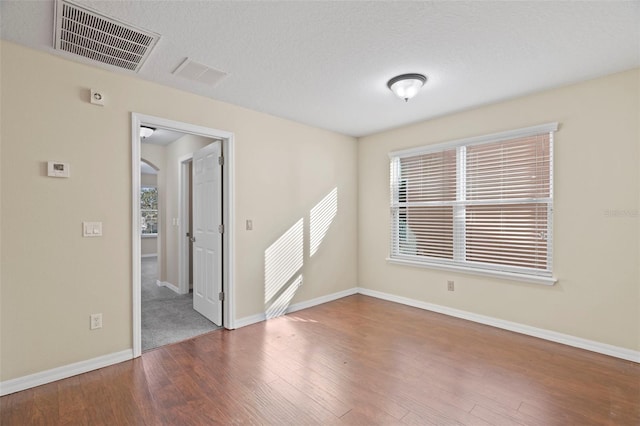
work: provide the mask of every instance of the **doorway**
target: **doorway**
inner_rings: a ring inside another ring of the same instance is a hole
[[[141,311],[142,351],[181,341],[219,329],[222,325],[221,280],[221,235],[217,229],[221,222],[221,166],[219,162],[222,141],[200,136],[160,129],[156,129],[141,140],[141,243],[142,248]],[[179,255],[183,242],[188,242],[189,247],[196,247],[195,263],[187,251],[186,256]],[[188,268],[190,277],[180,278],[177,271],[182,267]],[[176,226],[176,218],[185,223],[185,229]],[[203,224],[203,218],[211,218],[211,225]],[[191,291],[194,275],[196,279],[195,292]],[[163,217],[172,218],[171,223],[158,219]],[[192,173],[199,184],[192,185]],[[155,162],[162,167],[147,167]],[[202,273],[193,275],[193,267]],[[164,201],[160,203],[159,196],[160,192]],[[195,223],[195,232],[189,229]],[[190,167],[194,160],[198,166]],[[187,152],[185,156],[178,155]],[[158,241],[162,244],[152,244]]]
[[[165,243],[175,234],[176,246],[170,249],[171,243],[163,250],[168,254],[162,258],[178,257],[178,268],[170,268],[160,265],[160,281],[177,294],[189,294],[191,282],[195,284],[193,293],[200,294],[202,302],[210,303],[218,302],[220,307],[213,318],[225,328],[232,329],[234,316],[233,307],[234,288],[233,283],[233,217],[231,213],[233,208],[233,134],[224,131],[133,113],[132,118],[132,167],[133,207],[132,222],[133,236],[132,240],[133,274],[133,340],[134,358],[142,353],[142,315],[141,276],[142,272],[140,238],[140,155],[141,151],[140,126],[182,133],[193,138],[208,138],[211,146],[199,152],[196,148],[173,165],[179,180],[175,191],[179,192],[180,205],[174,214],[170,209],[164,218],[166,233]],[[190,186],[197,187],[188,178],[190,169],[194,169],[194,176],[198,167],[193,164],[202,165],[199,169],[218,173],[204,188],[210,188],[215,180],[219,192],[200,191],[201,203],[196,197],[193,201],[194,208],[190,208]],[[200,215],[208,221],[198,229],[198,219],[190,220],[198,210],[198,206],[215,209],[215,214],[205,213]],[[203,253],[194,265],[193,280],[189,279],[190,259],[198,259],[197,253]],[[190,237],[196,237],[195,257],[189,255]],[[219,280],[215,283],[210,277],[219,275]],[[193,231],[189,232],[190,223],[196,224]],[[207,282],[217,284],[204,287]],[[177,196],[168,190],[169,195]],[[217,202],[210,202],[214,197]],[[159,255],[164,251],[158,250]],[[210,243],[206,246],[209,237]]]

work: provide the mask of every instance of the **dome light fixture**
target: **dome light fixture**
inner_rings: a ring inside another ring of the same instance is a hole
[[[154,133],[156,129],[154,128],[149,127],[145,126],[140,126],[140,137],[144,139],[150,136]]]
[[[387,84],[388,88],[397,96],[406,102],[417,94],[418,92],[426,82],[428,78],[424,75],[415,73],[410,73],[397,76],[389,80]]]

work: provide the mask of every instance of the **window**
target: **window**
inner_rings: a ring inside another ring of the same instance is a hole
[[[141,187],[141,192],[140,196],[141,204],[140,208],[141,210],[141,223],[142,235],[157,235],[158,229],[158,189],[155,187]]]
[[[555,282],[552,276],[553,135],[557,128],[557,122],[534,127],[390,153],[391,203],[391,261],[494,275],[548,284]]]

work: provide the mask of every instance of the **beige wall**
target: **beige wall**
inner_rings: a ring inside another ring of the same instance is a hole
[[[1,209],[2,258],[1,283],[1,381],[132,348],[131,169],[131,111],[233,132],[235,136],[236,244],[236,315],[240,318],[265,312],[265,250],[298,219],[309,215],[309,210],[333,188],[339,188],[338,212],[315,256],[305,255],[304,282],[293,299],[295,303],[357,286],[357,143],[354,139],[122,75],[71,62],[2,41],[1,52]],[[72,174],[70,179],[45,178],[43,163],[49,160],[70,162]],[[81,221],[103,221],[103,238],[81,238]],[[105,107],[88,104],[89,88],[99,88],[105,95]],[[104,328],[89,331],[89,314],[103,313]],[[254,231],[244,230],[244,219],[253,219]]]
[[[141,256],[157,255],[158,251],[158,238],[154,236],[152,237],[146,236],[143,238],[141,238]]]
[[[640,137],[639,126],[640,70],[634,70],[444,117],[363,138],[359,142],[359,280],[362,287],[550,330],[634,350],[640,350],[640,278],[638,269],[639,249],[639,155]],[[561,123],[555,138],[554,179],[554,272],[559,281],[551,287],[387,263],[389,235],[389,151],[530,126],[554,121]],[[629,212],[616,217],[605,214],[609,209]],[[447,292],[446,281],[455,280],[455,292]]]
[[[158,178],[157,174],[153,174],[141,173],[141,182],[140,182],[142,187],[157,187],[158,185]]]

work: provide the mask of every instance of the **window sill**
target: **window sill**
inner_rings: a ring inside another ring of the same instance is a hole
[[[418,262],[409,260],[392,258],[386,258],[387,262],[402,265],[426,268],[431,269],[436,269],[460,272],[473,275],[485,276],[497,278],[550,286],[553,286],[558,280],[554,277],[547,277],[519,274],[515,273],[489,270],[483,270],[458,266],[423,262]]]
[[[141,234],[141,238],[145,239],[146,238],[157,238],[158,236],[157,232],[156,234]]]

